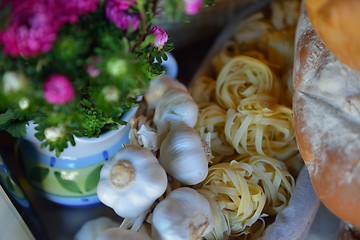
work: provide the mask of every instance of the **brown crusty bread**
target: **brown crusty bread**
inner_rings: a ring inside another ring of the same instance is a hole
[[[294,66],[294,92],[293,102],[295,133],[300,152],[308,168],[315,191],[323,203],[335,214],[342,219],[360,228],[360,74],[348,67],[338,60],[334,56],[325,46],[316,33],[304,10],[299,20],[296,36],[296,48]]]
[[[322,40],[327,48],[341,61],[360,73],[360,57],[359,59],[360,51],[360,0],[305,0],[307,12],[315,30]]]

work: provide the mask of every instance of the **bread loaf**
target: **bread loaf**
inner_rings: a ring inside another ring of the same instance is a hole
[[[334,56],[325,46],[315,32],[304,10],[298,22],[296,37],[296,47],[294,67],[294,91],[293,106],[296,137],[300,152],[308,168],[315,191],[324,204],[341,219],[360,227],[360,74],[338,61]]]
[[[322,40],[327,48],[340,60],[360,73],[360,58],[358,57],[360,54],[360,0],[305,0],[306,7],[310,20],[312,23],[315,30]]]

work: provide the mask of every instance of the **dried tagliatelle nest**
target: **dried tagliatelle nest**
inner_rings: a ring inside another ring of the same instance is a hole
[[[190,92],[199,106],[199,116],[195,128],[203,139],[210,139],[209,143],[214,157],[209,164],[209,173],[206,179],[195,188],[209,200],[215,220],[214,230],[204,237],[208,239],[258,239],[277,214],[287,207],[295,188],[295,180],[303,164],[298,152],[295,136],[292,112],[292,73],[295,29],[300,9],[300,1],[272,1],[270,8],[263,12],[258,12],[241,22],[227,41],[222,43],[222,47],[205,63],[190,85]],[[200,97],[196,94],[205,93]]]
[[[207,239],[226,239],[230,236],[238,236],[249,237],[254,240],[261,235],[265,227],[265,222],[264,217],[276,215],[285,207],[286,207],[295,186],[294,178],[290,175],[285,166],[281,161],[272,158],[260,156],[253,156],[245,159],[233,160],[230,162],[216,164],[210,167],[208,177],[200,184],[196,186],[199,192],[209,200],[212,212],[216,223],[212,232],[204,237]]]

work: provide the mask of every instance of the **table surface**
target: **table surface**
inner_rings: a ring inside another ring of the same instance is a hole
[[[35,192],[34,192],[25,179],[20,179],[21,184],[29,198],[34,210],[38,216],[44,227],[44,231],[47,232],[49,239],[59,240],[72,239],[82,224],[88,220],[103,216],[107,216],[116,221],[120,222],[121,218],[114,213],[113,210],[101,204],[92,207],[80,208],[71,208],[55,204],[43,198]],[[175,47],[173,54],[178,63],[179,70],[178,79],[186,84],[190,82],[194,74],[208,52],[217,36],[215,35],[192,43],[188,46],[182,46],[181,49]],[[311,240],[317,240],[324,239],[328,240],[337,239],[337,234],[339,227],[339,219],[332,214],[323,206],[321,206],[316,217],[314,222],[306,239]],[[11,167],[16,169],[16,157],[14,153],[15,140],[4,133],[0,133],[0,150],[4,159],[10,162]],[[0,222],[5,219],[0,219]]]

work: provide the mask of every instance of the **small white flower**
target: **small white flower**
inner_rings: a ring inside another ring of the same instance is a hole
[[[108,61],[107,65],[107,69],[108,73],[112,75],[113,76],[118,77],[126,73],[128,69],[127,68],[127,63],[125,60],[121,59],[112,59]]]
[[[11,72],[5,72],[3,76],[3,88],[5,93],[16,92],[24,88],[27,80],[24,74],[18,72],[14,72],[10,71]]]
[[[20,109],[24,110],[28,108],[30,104],[29,101],[29,99],[25,98],[21,98],[18,103],[20,108]]]
[[[110,102],[116,102],[118,101],[120,97],[119,95],[119,91],[116,87],[112,85],[108,85],[102,89],[102,93],[107,101]]]
[[[46,139],[50,142],[54,142],[63,137],[64,129],[62,126],[56,126],[58,127],[53,126],[52,127],[46,128],[44,132],[45,136]]]

